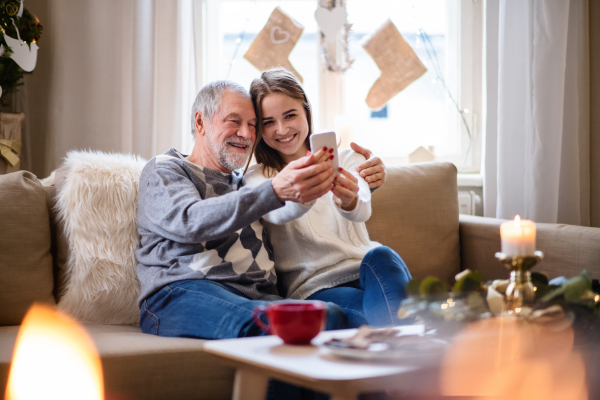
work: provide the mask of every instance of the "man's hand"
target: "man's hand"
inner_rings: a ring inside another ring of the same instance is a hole
[[[383,185],[386,181],[387,171],[385,166],[379,157],[371,157],[371,151],[360,146],[352,141],[351,146],[352,150],[364,156],[367,160],[359,166],[356,170],[359,174],[368,183],[370,188],[373,189]]]
[[[317,153],[306,156],[291,162],[273,178],[272,185],[276,195],[281,202],[289,201],[306,203],[319,198],[333,188],[333,182],[336,176],[333,165],[329,162],[319,162],[315,164],[318,161],[326,161],[331,158],[326,155],[327,149],[321,149]]]
[[[340,175],[335,180],[334,187],[332,191],[339,201],[338,203],[343,210],[352,211],[356,207],[358,196],[357,194],[359,189],[357,178],[347,171],[340,167],[339,169]]]

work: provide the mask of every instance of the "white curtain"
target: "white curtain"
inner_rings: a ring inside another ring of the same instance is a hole
[[[147,159],[172,147],[181,149],[184,144],[183,133],[189,131],[189,120],[184,128],[184,115],[190,107],[188,88],[193,82],[193,72],[188,65],[192,34],[191,27],[191,0],[53,0],[28,0],[25,6],[39,18],[44,28],[39,44],[38,64],[32,75],[27,77],[26,84],[28,109],[27,120],[31,153],[30,169],[39,176],[45,176],[59,166],[67,151],[74,149],[87,149],[138,154]]]
[[[485,216],[512,219],[517,214],[537,222],[563,223],[581,225],[590,225],[589,108],[588,5],[586,0],[488,0],[486,13],[487,25],[487,103],[488,115],[485,150]]]

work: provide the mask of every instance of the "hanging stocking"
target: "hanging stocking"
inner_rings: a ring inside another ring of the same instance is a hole
[[[372,110],[381,109],[388,101],[414,81],[424,74],[427,70],[414,51],[404,39],[394,24],[388,19],[381,27],[365,40],[363,47],[373,59],[381,71],[381,75],[371,88],[366,99],[367,104]]]
[[[261,71],[273,67],[281,66],[291,71],[302,83],[302,78],[290,63],[288,57],[302,34],[304,27],[287,15],[279,7],[275,7],[265,26],[259,33],[244,56],[251,64]]]

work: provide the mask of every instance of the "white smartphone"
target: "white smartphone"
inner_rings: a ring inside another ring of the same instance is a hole
[[[337,174],[339,174],[339,164],[337,148],[337,143],[336,136],[335,132],[326,132],[322,133],[317,133],[310,136],[311,151],[313,154],[324,147],[327,147],[329,152],[329,149],[333,149],[333,152],[330,154],[334,157],[332,161],[334,167]]]

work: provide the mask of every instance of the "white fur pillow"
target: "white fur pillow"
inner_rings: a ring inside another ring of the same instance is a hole
[[[136,303],[140,288],[136,272],[135,250],[139,242],[136,214],[139,178],[146,161],[136,156],[121,154],[109,154],[100,152],[70,151],[64,164],[69,169],[63,189],[58,195],[56,207],[59,219],[63,221],[69,246],[69,252],[66,268],[66,283],[57,307],[83,322],[110,324],[139,324],[139,309]]]

